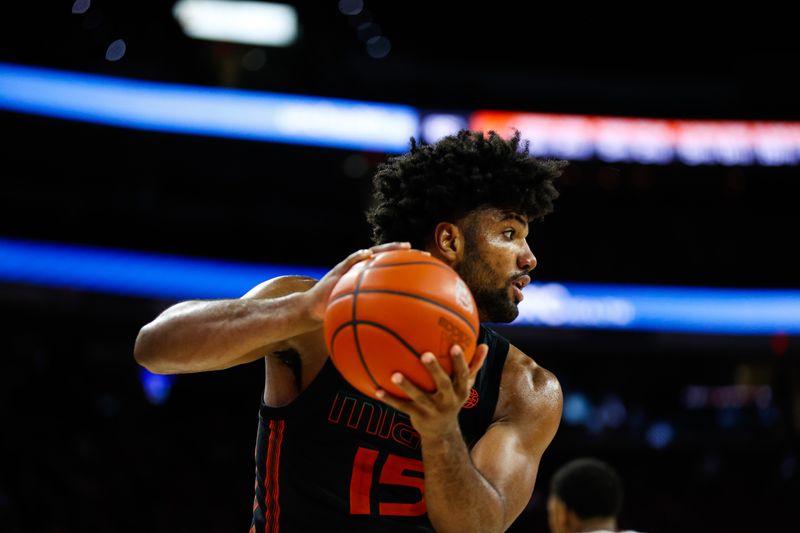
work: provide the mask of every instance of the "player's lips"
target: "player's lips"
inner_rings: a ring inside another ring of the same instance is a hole
[[[531,280],[528,275],[523,275],[516,279],[512,283],[513,291],[515,295],[515,298],[518,303],[522,301],[524,297],[522,289],[529,284]]]
[[[524,298],[524,296],[521,289],[517,286],[516,285],[512,285],[512,289],[514,294],[515,301],[518,303],[522,301]]]
[[[521,290],[530,283],[531,279],[529,275],[523,275],[516,279],[513,283],[513,284]]]

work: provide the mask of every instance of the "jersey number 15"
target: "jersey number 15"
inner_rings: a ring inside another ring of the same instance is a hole
[[[426,508],[424,497],[424,478],[406,475],[410,472],[421,474],[425,471],[421,460],[388,454],[381,468],[378,483],[382,485],[397,485],[415,488],[419,490],[419,499],[412,503],[377,502],[377,514],[384,516],[416,516],[425,514]],[[371,496],[376,463],[380,453],[376,450],[359,447],[355,456],[350,485],[350,513],[356,515],[364,515],[375,514],[375,509],[371,509]]]

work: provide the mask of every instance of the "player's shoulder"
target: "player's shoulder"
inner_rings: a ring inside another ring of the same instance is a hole
[[[245,294],[242,298],[276,298],[299,292],[304,292],[308,290],[316,284],[318,280],[312,277],[297,275],[286,275],[279,276],[263,282],[253,288]]]
[[[563,394],[557,377],[515,346],[510,344],[509,350],[503,370],[501,399],[509,413],[513,412],[526,417],[532,416],[553,420],[555,424],[560,419],[563,405]]]

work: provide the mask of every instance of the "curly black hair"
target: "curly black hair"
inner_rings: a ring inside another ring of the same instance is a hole
[[[528,143],[521,144],[519,130],[507,141],[491,130],[486,137],[482,132],[461,130],[457,134],[445,137],[434,144],[420,146],[412,137],[410,152],[390,159],[379,167],[373,179],[374,190],[373,204],[366,214],[373,231],[373,241],[377,244],[395,241],[409,241],[414,247],[423,249],[436,224],[445,220],[455,220],[480,207],[494,207],[514,210],[527,216],[529,220],[539,219],[551,212],[558,193],[553,183],[567,165],[567,161],[538,159],[528,154]]]
[[[606,463],[597,459],[587,457],[576,459],[559,468],[551,480],[551,494],[559,499],[581,519],[616,517],[620,513],[623,503],[623,492],[622,483],[616,470]]]

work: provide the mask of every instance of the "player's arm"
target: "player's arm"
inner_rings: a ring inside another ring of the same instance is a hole
[[[287,339],[313,329],[316,325],[309,312],[308,301],[304,294],[316,280],[297,276],[284,276],[267,281],[254,288],[240,299],[181,302],[167,309],[153,321],[142,328],[136,340],[134,355],[138,363],[152,372],[167,374],[218,370],[253,361],[277,349]]]
[[[470,455],[471,462],[489,486],[489,499],[498,511],[495,516],[502,516],[501,527],[488,530],[505,531],[520,515],[528,503],[532,495],[542,455],[556,434],[562,414],[563,398],[559,382],[553,374],[539,366],[515,347],[511,345],[509,356],[513,361],[504,371],[504,377],[510,378],[504,389],[503,401],[498,410],[500,417],[492,423],[485,434],[472,449]]]
[[[356,263],[380,251],[409,246],[393,243],[355,252],[335,267],[318,282],[312,279],[298,276],[285,276],[262,283],[239,299],[183,302],[170,307],[153,321],[142,328],[136,340],[134,355],[138,363],[154,373],[182,373],[218,370],[253,361],[277,350],[288,340],[321,327],[329,295],[339,278]]]
[[[429,517],[437,532],[497,532],[506,530],[524,509],[532,493],[542,454],[554,436],[560,421],[562,406],[561,389],[555,377],[512,346],[504,369],[501,400],[496,411],[497,417],[470,452],[467,448],[452,410],[453,400],[460,408],[486,355],[485,348],[474,358],[472,368],[467,368],[459,349],[454,349],[454,375],[452,379],[445,374],[435,359],[426,365],[438,386],[435,394],[424,393],[405,380],[398,384],[413,400],[406,402],[384,396],[384,401],[408,413],[421,437],[423,461],[425,469],[425,498]]]

